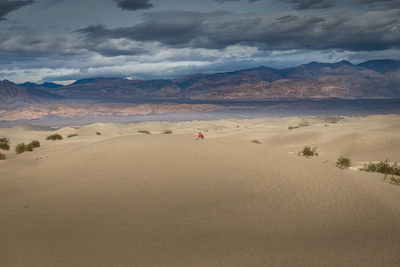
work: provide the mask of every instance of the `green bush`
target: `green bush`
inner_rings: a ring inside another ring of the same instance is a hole
[[[261,144],[261,142],[259,140],[255,139],[254,139],[250,141],[257,144]]]
[[[37,140],[35,140],[31,142],[27,145],[30,146],[33,148],[41,147],[40,146],[40,142]]]
[[[147,130],[138,130],[139,133],[147,134],[151,134],[151,132]]]
[[[167,130],[162,133],[163,134],[170,134],[174,133],[170,130]]]
[[[351,160],[349,158],[343,157],[341,155],[341,157],[337,159],[336,166],[339,168],[344,169],[349,168],[351,164]]]
[[[33,141],[28,144],[22,143],[21,143],[16,146],[15,150],[17,154],[20,154],[26,151],[33,151],[34,148],[40,147],[40,142],[36,140]]]
[[[304,147],[302,151],[301,150],[300,154],[307,157],[318,156],[318,153],[316,151],[316,147],[310,148],[312,147],[307,146],[305,147]]]
[[[391,163],[388,158],[385,161],[381,161],[377,163],[373,163],[371,162],[367,165],[363,165],[365,166],[359,170],[370,172],[378,172],[384,174],[391,174],[400,176],[400,168],[397,163]]]
[[[0,160],[5,160],[6,158],[5,154],[1,153],[0,154]]]
[[[5,143],[0,143],[0,149],[5,150],[9,150],[10,148],[9,144]]]
[[[361,171],[372,172],[376,172],[376,164],[371,162],[367,165],[365,163],[363,168],[360,168]]]
[[[26,145],[25,146],[24,152],[25,151],[29,151],[29,152],[33,151],[33,147],[29,144],[28,144]]]
[[[58,134],[54,134],[49,136],[45,139],[48,140],[53,140],[53,141],[57,140],[61,140],[64,138],[60,135]]]
[[[68,138],[75,137],[79,135],[77,134],[71,134],[66,137]]]
[[[25,143],[21,143],[17,145],[15,149],[15,150],[17,154],[21,154],[21,153],[25,152],[26,147]]]
[[[10,148],[9,143],[9,139],[5,138],[0,138],[0,149],[5,150],[9,150]]]
[[[33,151],[34,148],[40,147],[40,142],[36,140],[33,141],[29,143],[30,144],[25,145],[25,151]]]
[[[400,174],[400,168],[397,163],[391,163],[388,158],[384,161],[381,161],[377,163],[373,163],[371,162],[367,165],[366,163],[363,168],[359,169],[362,171],[373,172],[378,172],[384,174],[384,175],[383,179],[393,184],[400,185]],[[391,175],[390,179],[388,176]]]

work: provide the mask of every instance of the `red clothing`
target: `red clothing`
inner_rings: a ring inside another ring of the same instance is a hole
[[[198,136],[199,138],[204,139],[204,136],[201,132]]]

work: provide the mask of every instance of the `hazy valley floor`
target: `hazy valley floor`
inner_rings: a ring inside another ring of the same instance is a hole
[[[0,162],[0,266],[398,266],[400,262],[400,187],[383,181],[383,175],[336,168],[334,163],[339,156],[346,156],[352,159],[353,167],[361,166],[363,162],[385,160],[400,161],[400,115],[347,117],[334,123],[335,119],[318,117],[296,118],[268,118],[249,120],[228,119],[215,121],[171,122],[157,122],[123,125],[99,123],[80,127],[65,127],[56,131],[43,127],[18,127],[0,129],[0,136],[11,139],[11,151],[6,152],[7,159]],[[41,141],[41,148],[18,155],[13,151],[16,144],[35,140]],[[317,146],[319,157],[307,159],[296,154],[306,145]],[[46,136],[56,132],[65,138],[61,141],[46,141]],[[311,126],[288,130],[288,126],[295,126],[305,121]],[[197,131],[205,132],[206,140],[196,140]],[[152,134],[141,134],[137,130],[149,130]],[[66,138],[67,134],[77,134],[76,138]],[[170,129],[173,134],[160,134]],[[252,143],[255,138],[262,144]]]

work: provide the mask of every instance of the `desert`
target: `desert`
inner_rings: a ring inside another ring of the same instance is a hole
[[[400,0],[106,0],[102,1],[28,0],[0,0],[0,267],[93,267],[108,266],[191,267],[236,266],[241,267],[400,266]]]
[[[10,139],[10,150],[2,151],[7,158],[0,161],[0,235],[1,239],[0,256],[2,266],[397,266],[400,261],[400,187],[384,178],[384,174],[359,171],[364,164],[388,159],[392,162],[400,162],[400,115],[374,115],[370,116],[318,116],[174,122],[145,122],[129,124],[98,123],[87,125],[56,128],[28,125],[0,129],[0,137]],[[40,147],[20,154],[14,153],[15,145],[40,140]],[[351,159],[351,168],[341,169],[334,165],[340,156]],[[319,156],[307,157],[298,154],[306,146],[315,147]],[[64,139],[53,141],[45,138],[58,133]],[[197,138],[198,131],[205,135],[204,141]]]

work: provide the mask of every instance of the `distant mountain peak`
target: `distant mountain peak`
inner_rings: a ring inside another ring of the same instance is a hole
[[[92,83],[96,82],[105,81],[113,80],[117,80],[120,78],[113,78],[99,77],[96,77],[92,78],[87,78],[78,80],[73,83],[73,85],[84,84]]]
[[[343,60],[338,62],[332,63],[322,63],[315,61],[299,66],[299,67],[308,68],[322,68],[326,67],[335,68],[339,68],[345,66],[354,66],[352,63],[346,60]]]
[[[370,69],[383,74],[386,73],[395,71],[400,70],[400,61],[396,60],[384,59],[379,59],[375,60],[372,60],[368,61],[358,64],[358,66],[359,66]]]
[[[18,86],[23,87],[33,88],[36,87],[53,88],[58,88],[64,86],[59,84],[48,82],[47,82],[40,84],[30,82],[26,82],[22,84],[17,84]]]

